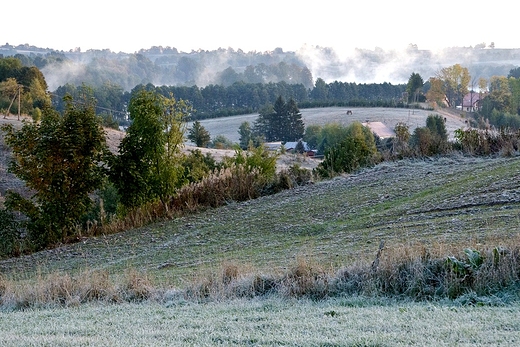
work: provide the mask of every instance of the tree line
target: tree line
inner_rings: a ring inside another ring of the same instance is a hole
[[[308,89],[302,84],[289,84],[285,82],[255,83],[236,82],[229,86],[211,84],[205,87],[191,86],[156,86],[150,83],[145,85],[140,84],[134,87],[131,92],[126,92],[119,86],[112,83],[105,83],[100,87],[90,87],[92,94],[98,101],[97,106],[100,113],[112,113],[112,117],[122,121],[126,118],[128,102],[135,93],[143,88],[150,91],[154,90],[165,97],[171,94],[190,103],[193,108],[191,119],[198,120],[258,112],[267,105],[273,105],[277,98],[281,96],[286,100],[293,99],[302,108],[333,106],[342,106],[365,107],[375,106],[382,107],[406,107],[407,103],[402,98],[407,85],[393,85],[389,83],[375,84],[361,84],[335,81],[328,83],[319,78],[313,88]],[[76,86],[72,84],[67,84],[56,89],[53,93],[53,104],[59,111],[64,109],[63,95],[79,96],[83,91],[83,86]]]

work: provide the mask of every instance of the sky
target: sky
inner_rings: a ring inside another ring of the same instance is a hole
[[[109,49],[115,52],[133,53],[153,46],[174,47],[180,51],[226,49],[263,52],[279,47],[286,51],[296,51],[305,46],[331,47],[337,52],[347,54],[355,49],[386,49],[401,50],[414,43],[420,49],[434,50],[450,47],[465,47],[494,42],[496,48],[520,48],[514,2],[497,0],[487,2],[442,0],[420,2],[407,0],[306,1],[278,0],[247,1],[227,0],[169,0],[125,1],[103,0],[75,1],[65,0],[27,0],[23,1],[7,1],[1,5],[3,15],[0,21],[0,45],[7,43],[14,45],[24,44],[67,51],[79,47],[83,51],[90,49]]]

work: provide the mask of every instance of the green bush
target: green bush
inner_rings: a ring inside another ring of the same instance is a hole
[[[274,179],[276,172],[276,162],[278,158],[278,154],[268,151],[263,145],[255,148],[245,151],[239,148],[236,148],[235,156],[231,158],[227,158],[224,162],[224,166],[229,167],[234,165],[238,166],[243,165],[249,170],[255,169],[268,181]]]
[[[0,257],[11,256],[16,256],[20,254],[22,250],[22,241],[19,223],[15,219],[13,214],[9,211],[5,209],[0,209]]]
[[[103,187],[96,192],[93,204],[90,209],[83,217],[81,221],[83,225],[98,225],[100,226],[110,222],[117,216],[120,199],[117,190],[114,185],[110,183],[106,183]]]
[[[184,175],[187,181],[191,183],[200,181],[216,170],[220,169],[220,165],[216,161],[210,153],[203,154],[198,148],[194,150],[190,151],[190,153],[184,157],[183,165],[184,169]]]
[[[331,148],[326,151],[324,160],[320,163],[316,169],[317,174],[321,177],[326,178],[334,177],[335,175],[343,173],[350,173],[362,167],[364,167],[370,164],[373,152],[362,139],[349,137],[338,145]]]

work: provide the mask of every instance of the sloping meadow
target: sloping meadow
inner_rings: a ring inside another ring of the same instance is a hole
[[[516,299],[520,264],[519,246],[520,206],[520,160],[516,158],[477,158],[455,156],[447,158],[383,163],[355,174],[329,180],[240,203],[230,201],[226,206],[207,210],[117,234],[84,239],[74,244],[0,262],[0,301],[4,309],[57,306],[73,306],[94,301],[117,303],[152,300],[156,302],[205,301],[273,296],[284,298],[310,298],[316,300],[347,296],[410,298],[416,300],[452,299],[466,301],[471,304],[482,303],[502,304]]]

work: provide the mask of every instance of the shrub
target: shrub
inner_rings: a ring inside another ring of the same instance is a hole
[[[216,137],[212,139],[209,143],[209,147],[211,148],[220,149],[233,149],[235,145],[233,142],[226,137],[222,135],[217,135]]]
[[[410,141],[413,148],[416,154],[420,156],[429,156],[433,154],[433,141],[431,131],[426,127],[417,127],[414,131]]]
[[[14,215],[9,211],[5,209],[0,209],[0,258],[6,256],[16,256],[21,254],[22,250],[22,240],[19,223],[16,221]]]
[[[219,169],[221,165],[217,164],[215,160],[210,153],[203,155],[199,148],[195,150],[191,150],[189,154],[185,156],[183,162],[184,172],[184,176],[188,182],[197,182],[201,180],[212,172]]]
[[[88,235],[90,235],[96,228],[108,224],[117,217],[119,202],[120,199],[117,190],[113,184],[108,181],[102,188],[97,191],[93,199],[94,203],[91,208],[82,218],[82,223],[85,227]],[[92,231],[91,226],[95,228]]]
[[[198,182],[181,187],[171,201],[172,208],[176,210],[183,210],[194,211],[201,207],[216,207],[221,206],[230,201],[243,201],[259,197],[263,188],[266,184],[264,177],[257,168],[251,169],[247,168],[243,165],[233,165],[233,166],[221,169]]]
[[[252,170],[256,169],[260,175],[261,175],[268,181],[273,179],[276,173],[276,162],[278,158],[278,154],[270,152],[263,146],[258,146],[260,147],[253,148],[247,151],[243,151],[242,149],[238,148],[235,149],[235,156],[224,160],[224,167],[238,166],[242,165],[246,167],[247,169]]]
[[[106,149],[105,137],[93,104],[87,103],[79,105],[72,102],[71,97],[66,97],[66,110],[62,115],[51,109],[46,109],[40,123],[26,122],[17,130],[11,124],[2,126],[2,130],[6,133],[5,142],[13,151],[15,160],[11,162],[9,170],[25,182],[26,186],[36,192],[32,197],[26,198],[16,193],[7,194],[6,206],[13,210],[22,212],[29,220],[27,230],[28,237],[35,246],[41,248],[54,243],[63,241],[76,233],[76,226],[91,204],[90,194],[102,186],[104,175],[102,156]]]
[[[371,159],[374,153],[361,138],[347,138],[339,145],[331,148],[326,151],[324,160],[320,163],[316,169],[317,174],[321,177],[325,178],[329,178],[342,173],[350,173],[371,163]]]

